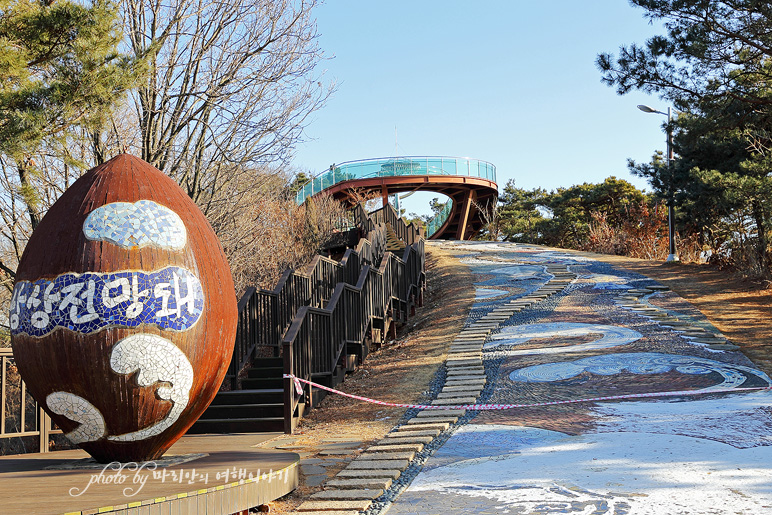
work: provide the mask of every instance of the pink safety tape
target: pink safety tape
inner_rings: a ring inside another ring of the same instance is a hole
[[[427,405],[396,403],[392,403],[346,393],[317,383],[298,378],[293,375],[284,374],[284,378],[292,379],[297,389],[303,390],[299,383],[304,383],[320,389],[346,397],[366,402],[385,406],[403,408],[411,408],[425,410],[466,410],[475,411],[504,410],[518,408],[528,408],[588,402],[643,398],[683,396],[694,396],[721,393],[730,393],[754,391],[772,390],[772,386],[763,387],[729,388],[706,390],[695,390],[631,394],[568,400],[551,401],[528,404],[480,404],[458,405]]]

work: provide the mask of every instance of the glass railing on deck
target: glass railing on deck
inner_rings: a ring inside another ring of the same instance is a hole
[[[427,222],[426,227],[426,237],[429,238],[441,228],[447,219],[450,214],[452,210],[453,201],[450,197],[442,209],[437,215]]]
[[[487,179],[496,183],[496,169],[494,165],[485,161],[467,158],[422,156],[420,157],[397,157],[370,159],[347,162],[332,166],[330,170],[319,175],[299,190],[296,196],[296,200],[299,205],[308,197],[316,194],[340,182],[349,180],[376,177],[416,175],[455,175],[472,176]]]

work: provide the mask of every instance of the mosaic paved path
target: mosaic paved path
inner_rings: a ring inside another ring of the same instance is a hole
[[[763,391],[580,404],[479,413],[467,423],[457,424],[453,434],[428,460],[407,489],[381,513],[398,514],[510,513],[515,514],[745,514],[772,513],[772,391]],[[650,279],[578,256],[521,245],[467,242],[442,243],[457,252],[479,277],[477,300],[467,325],[496,327],[483,342],[482,360],[487,378],[478,403],[526,403],[646,392],[768,386],[772,381],[739,352],[689,304]],[[537,291],[551,293],[510,316],[506,310]]]

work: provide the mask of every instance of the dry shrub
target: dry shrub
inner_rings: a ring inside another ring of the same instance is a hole
[[[287,189],[288,181],[279,174],[265,172],[252,177],[248,184],[234,185],[228,195],[207,204],[207,216],[222,244],[230,265],[237,295],[241,296],[248,287],[272,288],[287,268],[299,268],[307,264],[325,243],[346,221],[346,215],[340,203],[329,197],[317,197],[299,206],[294,202],[294,196]]]
[[[584,250],[602,253],[628,256],[636,258],[657,260],[666,258],[669,251],[667,229],[667,209],[660,205],[650,206],[644,202],[628,206],[626,214],[621,224],[613,226],[609,223],[605,214],[600,212],[593,212],[588,238]]]

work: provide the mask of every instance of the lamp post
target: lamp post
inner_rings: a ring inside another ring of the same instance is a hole
[[[667,258],[667,262],[680,261],[676,251],[675,240],[675,218],[672,194],[672,165],[674,160],[673,149],[673,135],[671,123],[672,121],[672,108],[668,106],[667,113],[659,111],[646,105],[637,105],[638,109],[646,113],[653,113],[665,115],[668,119],[667,132],[667,167],[670,175],[668,183],[668,220],[669,242],[669,254]]]

